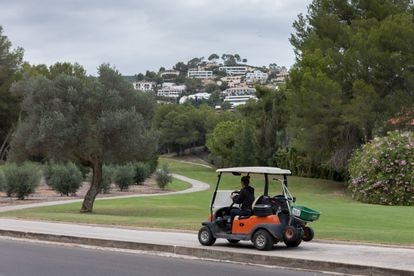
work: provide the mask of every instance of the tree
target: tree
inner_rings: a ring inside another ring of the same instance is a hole
[[[257,101],[250,101],[245,105],[238,108],[248,123],[254,128],[255,138],[257,145],[257,160],[260,165],[273,165],[273,156],[278,150],[287,146],[288,137],[287,132],[289,113],[286,103],[286,95],[284,90],[272,90],[265,87],[257,86],[256,89]]]
[[[298,59],[290,72],[290,77],[287,83],[289,103],[292,114],[291,119],[291,127],[294,144],[302,149],[312,160],[321,165],[339,171],[343,171],[353,150],[372,139],[373,135],[382,135],[386,122],[400,114],[413,109],[414,103],[413,84],[414,72],[411,68],[414,60],[414,53],[411,46],[414,38],[413,6],[410,0],[393,1],[389,0],[379,1],[369,1],[365,0],[347,1],[314,0],[310,6],[306,16],[300,15],[294,25],[295,31],[290,40]]]
[[[197,66],[201,63],[204,58],[204,57],[197,58],[196,56],[196,58],[192,58],[192,59],[188,61],[187,66],[188,64],[188,68],[192,68]]]
[[[67,76],[85,77],[86,75],[86,71],[80,64],[76,63],[72,64],[68,62],[64,62],[62,63],[58,62],[49,67],[49,75],[47,76],[49,79],[53,79],[62,74],[69,75]]]
[[[237,120],[238,121],[227,121],[219,122],[214,129],[213,133],[209,136],[207,142],[207,146],[211,153],[215,155],[220,157],[222,161],[221,166],[227,167],[231,165],[233,160],[233,148],[234,148],[237,135],[241,132],[241,122]]]
[[[196,93],[200,91],[203,87],[203,85],[201,79],[191,78],[185,78],[184,83],[186,87],[186,93],[187,95]]]
[[[257,155],[256,148],[257,150],[255,135],[255,130],[252,125],[246,122],[242,122],[241,127],[241,132],[237,135],[235,139],[235,143],[232,158],[232,166],[253,166],[257,165],[257,158],[256,160]]]
[[[174,105],[160,105],[157,109],[155,122],[160,132],[160,145],[169,151],[171,150],[176,151],[178,155],[182,155],[186,148],[205,145],[207,133],[211,132],[214,127],[216,120],[214,110],[207,106],[203,105],[197,108],[190,105]]]
[[[217,54],[213,53],[214,54],[211,54],[208,58],[209,61],[216,60],[220,58]]]
[[[145,79],[145,75],[141,73],[140,72],[137,76],[136,74],[136,80],[139,81],[144,81]]]
[[[236,59],[235,55],[229,54],[223,54],[222,57],[221,57],[224,62],[224,65],[227,66],[233,66],[237,65],[237,57]],[[238,56],[238,57],[240,61],[240,56]]]
[[[4,160],[8,151],[11,136],[14,124],[16,124],[19,112],[19,99],[11,95],[9,91],[11,84],[19,78],[18,72],[22,64],[23,54],[23,49],[21,48],[11,49],[12,45],[7,36],[3,35],[3,29],[0,25],[0,160]]]
[[[42,156],[48,159],[59,161],[71,161],[91,168],[93,173],[90,187],[85,197],[80,212],[92,212],[95,198],[101,189],[102,177],[102,167],[104,163],[123,163],[131,161],[144,161],[154,152],[156,144],[156,134],[151,127],[154,110],[154,98],[148,94],[136,93],[131,84],[124,80],[120,73],[106,64],[99,66],[98,77],[79,77],[62,74],[53,79],[40,76],[25,80],[13,87],[14,91],[21,89],[25,95],[22,105],[23,113],[12,142],[11,160],[22,161],[31,156]]]
[[[179,71],[180,75],[185,76],[187,76],[188,67],[185,63],[181,62],[178,62],[173,68],[174,70]]]

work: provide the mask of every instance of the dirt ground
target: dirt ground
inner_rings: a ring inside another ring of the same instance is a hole
[[[27,204],[50,201],[66,200],[75,199],[82,199],[86,193],[89,188],[89,183],[84,181],[78,192],[73,196],[62,196],[47,185],[43,179],[40,184],[36,189],[35,193],[23,200],[19,200],[15,197],[7,197],[5,193],[0,192],[0,207],[5,206]],[[144,194],[148,194],[163,193],[171,191],[167,189],[163,190],[158,187],[153,176],[145,181],[143,185],[134,185],[130,186],[128,191],[121,191],[117,188],[115,184],[112,184],[109,193],[103,194],[99,194],[97,198],[108,197],[125,195]]]

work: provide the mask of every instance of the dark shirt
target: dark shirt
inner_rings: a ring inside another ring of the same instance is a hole
[[[254,188],[250,186],[244,186],[240,191],[239,195],[233,198],[233,202],[237,204],[241,204],[241,209],[244,210],[251,210],[253,202],[254,202]]]

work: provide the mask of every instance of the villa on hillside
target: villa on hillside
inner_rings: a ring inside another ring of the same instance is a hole
[[[176,85],[173,83],[164,82],[162,88],[159,89],[157,93],[157,96],[161,97],[174,98],[179,98],[186,89],[186,86],[184,85]]]
[[[161,78],[162,77],[169,76],[179,76],[179,71],[173,70],[167,70],[160,73]]]
[[[251,72],[246,74],[246,83],[252,83],[259,82],[263,83],[266,82],[267,78],[268,78],[268,74],[258,70]]]
[[[281,70],[276,76],[276,80],[274,80],[278,83],[282,83],[285,82],[286,79],[289,75],[289,73],[287,69],[285,68]]]
[[[218,70],[226,72],[226,74],[231,75],[245,75],[247,73],[248,69],[246,66],[222,66],[218,68],[220,69]]]
[[[188,74],[187,72],[187,77],[189,78],[193,78],[204,79],[213,78],[213,71],[205,70],[189,69]]]
[[[235,96],[250,95],[254,95],[256,94],[256,90],[255,88],[251,88],[244,86],[243,87],[239,87],[229,88],[223,91],[222,94],[225,96]]]
[[[135,90],[137,90],[141,91],[150,92],[154,91],[155,87],[156,87],[156,83],[155,82],[145,81],[137,81],[139,82],[134,82],[132,83]]]
[[[207,93],[198,93],[190,95],[181,97],[179,101],[179,104],[183,104],[189,100],[189,99],[194,100],[208,100],[210,98],[211,94]]]
[[[244,105],[249,100],[257,100],[257,97],[253,95],[242,95],[240,96],[227,96],[224,98],[224,102],[226,102],[230,103],[231,107],[232,108],[236,107],[240,105]]]

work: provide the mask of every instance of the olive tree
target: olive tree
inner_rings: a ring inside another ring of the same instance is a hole
[[[123,79],[118,71],[106,64],[102,64],[98,70],[98,77],[60,75],[52,79],[41,76],[33,77],[20,82],[13,86],[14,92],[25,95],[22,105],[22,115],[12,142],[11,160],[22,161],[30,157],[43,158],[62,161],[71,161],[91,168],[93,173],[90,188],[85,196],[80,212],[92,212],[95,198],[101,189],[102,181],[102,168],[104,163],[124,163],[132,161],[145,161],[151,156],[155,149],[157,141],[156,133],[152,128],[152,120],[155,102],[152,96],[134,91],[132,85]]]

